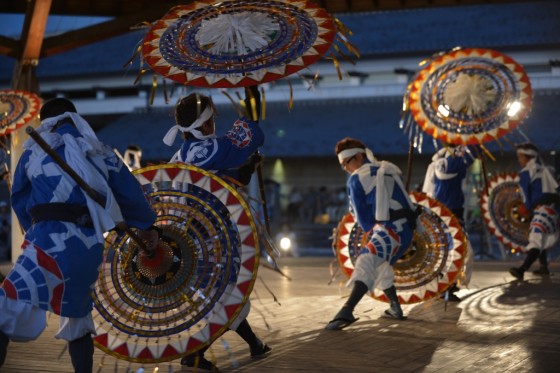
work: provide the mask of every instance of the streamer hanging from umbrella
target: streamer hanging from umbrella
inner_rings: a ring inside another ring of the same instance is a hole
[[[119,236],[114,231],[107,237],[99,279],[94,290],[94,309],[93,314],[97,335],[94,340],[97,347],[112,356],[129,361],[143,363],[156,363],[173,360],[194,352],[208,345],[225,332],[247,302],[257,274],[260,246],[254,218],[246,201],[229,183],[211,173],[183,164],[165,164],[138,169],[134,172],[158,216],[155,225],[161,229],[163,235],[154,258],[143,256],[136,244],[127,235]]]
[[[444,205],[422,193],[414,192],[410,196],[415,205],[421,208],[422,212],[418,219],[418,225],[415,232],[412,245],[404,255],[394,266],[395,278],[394,282],[401,304],[408,304],[422,302],[432,298],[436,298],[460,278],[467,251],[466,237],[458,220]],[[346,214],[339,223],[334,236],[334,247],[339,265],[346,277],[350,277],[354,270],[354,264],[359,252],[368,241],[368,237],[359,226],[350,214]],[[389,302],[382,290],[375,288],[372,297],[380,301]]]

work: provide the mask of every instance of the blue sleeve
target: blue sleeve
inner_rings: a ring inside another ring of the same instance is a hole
[[[126,223],[130,226],[141,229],[145,229],[151,226],[154,222],[156,218],[156,214],[152,209],[138,181],[127,168],[120,159],[115,156],[107,160],[111,164],[109,168],[109,177],[108,182],[120,208]]]
[[[225,135],[217,138],[217,151],[204,168],[206,169],[221,170],[236,168],[244,164],[250,156],[258,150],[264,143],[264,134],[257,122],[249,120],[245,118],[241,118],[234,123],[233,128],[228,131]]]
[[[523,193],[524,199],[524,203],[526,208],[529,209],[531,208],[531,197],[532,199],[531,192],[530,179],[529,172],[527,171],[522,171],[519,175],[519,182],[522,195]]]
[[[466,153],[462,156],[453,156],[447,157],[447,168],[446,173],[461,173],[466,171],[472,164],[475,160],[468,154]]]
[[[31,195],[31,183],[27,176],[25,168],[26,165],[29,160],[30,153],[29,151],[25,151],[20,158],[14,173],[11,197],[11,204],[22,228],[26,231],[31,227],[31,215],[27,212],[26,205]]]
[[[367,197],[357,175],[352,175],[348,181],[348,186],[347,184],[350,200],[350,207],[354,214],[360,227],[366,232],[372,229],[375,224],[375,218],[373,213],[374,207],[367,203]],[[374,190],[370,193],[375,193],[375,188]]]

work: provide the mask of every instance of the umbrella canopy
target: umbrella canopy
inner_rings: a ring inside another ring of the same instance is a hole
[[[0,136],[5,136],[30,122],[32,120],[37,117],[40,109],[41,101],[38,96],[30,92],[18,90],[2,90],[0,93],[0,113],[1,117],[0,124]]]
[[[522,66],[509,57],[495,50],[474,48],[464,49],[457,48],[448,53],[441,53],[424,62],[425,67],[419,71],[409,86],[405,99],[405,110],[410,111],[415,122],[423,131],[436,139],[452,144],[479,144],[495,140],[517,128],[526,117],[532,106],[532,88],[528,77]]]
[[[183,84],[201,87],[226,88],[249,86],[276,80],[295,73],[316,62],[329,50],[339,31],[338,24],[326,11],[310,1],[283,0],[265,1],[234,1],[215,2],[211,1],[198,1],[175,7],[154,24],[144,38],[142,49],[143,58],[154,72],[164,77]]]

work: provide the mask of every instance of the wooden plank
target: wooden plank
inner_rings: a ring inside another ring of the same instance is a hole
[[[20,60],[29,63],[35,63],[35,65],[39,58],[49,13],[52,0],[34,0],[29,3],[29,7],[26,16],[21,38],[22,50],[22,55],[20,56]]]
[[[44,41],[41,57],[47,57],[103,40],[130,32],[135,26],[145,23],[150,23],[162,17],[169,9],[170,5],[185,4],[184,0],[183,2],[175,2],[172,4],[166,3],[164,4],[158,3],[144,8],[142,12],[135,13],[87,27],[46,38]]]
[[[5,55],[9,57],[16,58],[18,58],[21,53],[19,45],[19,42],[15,39],[7,37],[0,35],[0,54]]]

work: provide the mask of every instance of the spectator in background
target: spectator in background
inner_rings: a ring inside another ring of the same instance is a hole
[[[314,218],[316,214],[317,199],[318,197],[316,189],[312,185],[304,195],[301,209],[303,221],[307,223],[313,222]]]
[[[135,170],[141,168],[142,149],[138,145],[130,144],[126,149],[123,156],[125,162],[131,170]]]
[[[300,218],[300,209],[303,201],[303,197],[298,187],[293,187],[288,197],[287,216],[288,220],[292,222],[297,222]]]

